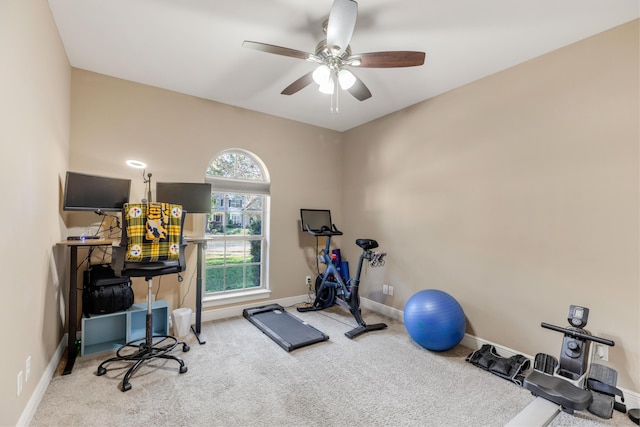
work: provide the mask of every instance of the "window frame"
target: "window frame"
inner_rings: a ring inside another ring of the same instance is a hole
[[[252,264],[243,263],[243,288],[218,291],[214,292],[207,292],[206,274],[207,270],[206,261],[203,266],[203,277],[205,277],[205,284],[202,288],[202,299],[204,307],[222,305],[267,298],[271,295],[268,278],[269,252],[270,181],[267,168],[259,157],[252,153],[241,149],[229,149],[218,153],[211,161],[207,167],[207,172],[210,165],[220,157],[227,154],[239,154],[248,158],[260,169],[263,177],[262,181],[255,180],[239,179],[209,175],[205,171],[205,181],[212,184],[212,207],[210,217],[214,215],[222,215],[223,219],[232,211],[230,207],[232,198],[227,197],[231,195],[258,195],[263,196],[263,204],[261,212],[262,218],[262,230],[261,237],[257,238],[247,235],[238,236],[225,234],[219,235],[209,233],[208,227],[204,227],[208,241],[221,242],[226,246],[226,242],[239,241],[248,242],[257,240],[261,241],[260,285],[256,287],[246,287],[246,268]],[[218,201],[213,195],[222,194],[225,200],[222,200],[223,210],[214,210],[218,205]],[[226,269],[226,267],[215,267]],[[230,264],[231,268],[235,264]]]

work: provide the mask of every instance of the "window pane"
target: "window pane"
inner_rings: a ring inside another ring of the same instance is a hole
[[[261,218],[262,218],[261,212],[252,212],[248,213],[245,213],[244,218],[246,230],[246,235],[252,235],[257,236],[262,235],[262,222]]]
[[[252,287],[260,287],[260,275],[261,265],[247,265],[247,288]]]
[[[222,266],[224,263],[224,241],[208,241],[205,253],[206,261],[206,266]]]
[[[243,235],[242,220],[242,213],[238,212],[228,212],[226,218],[227,218],[226,225],[226,230],[225,234],[233,236],[234,235]]]
[[[214,268],[206,267],[205,288],[205,292],[220,292],[224,290],[224,268]]]
[[[260,263],[262,260],[262,241],[260,240],[251,240],[250,242],[249,240],[250,250],[250,254],[248,258],[247,257],[247,262]]]
[[[228,206],[229,210],[241,210],[243,206],[244,196],[240,195],[229,195],[227,206]]]
[[[254,181],[264,181],[264,177],[261,168],[249,157],[241,153],[228,152],[230,153],[224,153],[216,158],[209,166],[206,173],[209,176],[213,176]]]
[[[247,211],[262,211],[263,205],[263,197],[265,196],[259,195],[247,195],[245,198],[245,204],[244,209]]]
[[[226,241],[226,247],[225,262],[228,266],[228,264],[244,264],[245,260],[247,254],[245,241],[239,240],[241,241]]]
[[[225,214],[223,213],[214,213],[208,216],[207,230],[205,231],[209,234],[219,235],[224,233],[224,228],[225,220],[224,222]]]
[[[244,288],[244,270],[243,266],[226,267],[225,270],[225,276],[226,290],[235,290]]]
[[[214,193],[212,196],[212,203],[213,205],[212,210],[218,211],[223,210],[224,210],[224,205],[225,195],[220,193]]]

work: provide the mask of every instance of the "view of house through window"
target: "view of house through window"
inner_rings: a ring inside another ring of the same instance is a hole
[[[267,255],[265,226],[268,217],[269,181],[266,169],[255,155],[242,150],[227,150],[218,155],[210,164],[206,172],[206,181],[212,184],[211,213],[207,218],[206,234],[213,239],[208,241],[206,252],[206,274],[205,293],[210,294],[251,289],[266,288],[265,269]]]

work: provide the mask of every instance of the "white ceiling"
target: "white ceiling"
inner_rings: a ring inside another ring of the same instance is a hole
[[[639,17],[640,1],[629,0],[360,0],[358,19],[351,43],[353,53],[394,50],[426,51],[426,62],[422,67],[387,69],[351,68],[372,91],[373,97],[361,103],[344,91],[339,92],[339,114],[330,113],[330,96],[322,94],[312,85],[291,96],[279,94],[285,87],[315,67],[314,63],[243,48],[242,41],[251,40],[311,52],[323,37],[322,23],[328,16],[333,0],[48,0],[72,67],[83,69],[339,131],[344,131],[517,64]]]

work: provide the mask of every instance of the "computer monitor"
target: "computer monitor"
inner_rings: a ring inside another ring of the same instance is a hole
[[[129,202],[131,180],[127,179],[113,178],[86,174],[68,171],[66,175],[63,208],[64,211],[121,211],[123,204]]]
[[[332,229],[332,225],[331,216],[330,210],[306,209],[300,209],[301,217],[301,225],[302,231],[308,231],[306,226],[313,231],[318,231],[322,230],[323,226],[330,230]]]
[[[211,184],[207,183],[187,183],[165,182],[158,182],[156,185],[156,195],[155,199],[160,202],[164,202],[182,205],[183,209],[189,213],[211,213]]]

